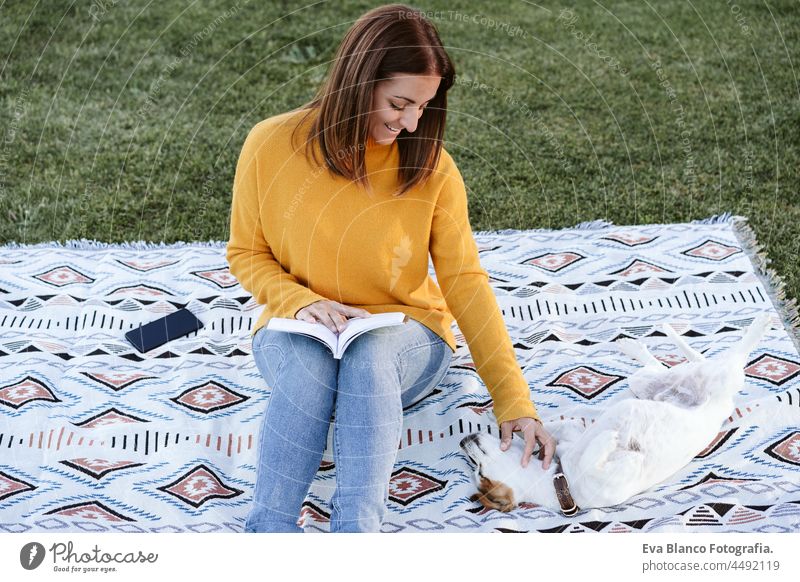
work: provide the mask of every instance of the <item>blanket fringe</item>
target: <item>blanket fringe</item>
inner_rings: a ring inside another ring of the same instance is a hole
[[[792,340],[796,349],[800,354],[800,316],[796,299],[787,296],[784,282],[780,275],[767,265],[772,261],[767,256],[760,243],[757,242],[756,235],[752,228],[748,223],[748,218],[743,216],[732,216],[734,233],[754,266],[754,271],[763,283],[766,290],[784,324],[785,329]]]
[[[615,226],[613,222],[608,221],[601,219],[597,220],[582,222],[570,228],[558,229],[526,229],[522,230],[514,229],[510,229],[479,231],[473,231],[474,235],[515,234],[534,232],[553,232],[556,230],[590,230],[603,229]],[[690,221],[690,224],[721,224],[731,222],[733,217],[731,212],[725,212],[702,219],[697,219]],[[633,226],[644,226],[642,225],[630,225]]]
[[[727,223],[732,221],[736,217],[733,217],[731,212],[724,212],[724,213],[716,215],[703,219],[697,219],[690,222],[693,224],[712,224]]]
[[[473,231],[474,235],[516,234],[538,232],[546,232],[550,233],[559,230],[591,230],[608,228],[614,226],[613,222],[608,221],[601,219],[598,220],[582,222],[570,228],[558,229],[548,229],[544,228],[532,229],[510,229]]]

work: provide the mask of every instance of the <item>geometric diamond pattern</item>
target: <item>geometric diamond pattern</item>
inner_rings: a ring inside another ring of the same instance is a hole
[[[651,242],[658,238],[658,236],[651,236],[638,233],[631,231],[618,231],[602,237],[600,238],[615,241],[630,247],[641,245]]]
[[[308,501],[305,501],[302,505],[300,515],[297,524],[301,527],[305,525],[316,521],[321,523],[330,522],[330,514],[315,504]]]
[[[108,290],[105,297],[114,297],[121,296],[143,298],[161,298],[168,299],[174,295],[163,288],[141,283],[133,285],[127,285]]]
[[[142,258],[135,259],[116,259],[117,262],[138,272],[145,273],[169,266],[177,264],[179,261],[168,259],[157,259],[149,260]]]
[[[31,402],[39,400],[57,403],[61,401],[55,395],[51,389],[46,386],[40,381],[30,376],[26,377],[12,384],[0,387],[0,403],[15,409],[18,409]]]
[[[33,275],[33,278],[56,287],[61,287],[72,284],[85,284],[94,283],[94,279],[69,266],[59,266],[40,274]]]
[[[747,479],[724,477],[718,475],[713,472],[709,472],[700,480],[681,488],[682,489],[688,489],[702,485],[717,483],[744,483],[752,481],[756,481],[756,479]]]
[[[765,520],[766,516],[761,512],[748,508],[740,506],[737,506],[732,513],[728,520],[728,525],[735,525]]]
[[[603,392],[611,386],[623,379],[623,377],[618,375],[602,373],[588,366],[579,366],[561,374],[558,378],[545,385],[551,387],[560,386],[568,388],[577,394],[585,398],[590,400]]]
[[[706,458],[719,450],[731,437],[738,429],[739,427],[721,431],[720,431],[708,446],[696,455],[695,458]]]
[[[37,488],[31,484],[0,471],[0,501],[23,492],[35,490]]]
[[[703,504],[692,508],[686,512],[686,525],[691,526],[722,526],[723,524],[718,515],[707,505]]]
[[[202,385],[187,389],[183,393],[176,397],[170,398],[174,402],[192,410],[207,414],[217,410],[232,407],[249,399],[249,397],[239,394],[232,390],[214,381],[208,381]]]
[[[95,428],[108,426],[141,423],[148,421],[130,414],[125,413],[113,407],[86,419],[80,422],[72,423],[83,428]]]
[[[138,371],[116,372],[90,372],[80,371],[81,374],[115,391],[119,391],[142,380],[149,379],[156,379],[158,377]]]
[[[90,501],[65,506],[45,512],[45,515],[55,515],[77,519],[84,519],[111,522],[130,522],[136,520],[117,512],[98,501]]]
[[[144,464],[131,461],[112,461],[94,458],[76,458],[69,460],[64,460],[60,461],[63,465],[73,468],[98,480],[104,476],[114,471],[118,471],[124,469],[142,466]]]
[[[225,485],[222,481],[213,471],[204,464],[200,464],[171,483],[157,488],[173,496],[183,502],[195,508],[199,507],[211,499],[220,498],[231,498],[241,495],[244,491]]]
[[[393,472],[391,478],[389,486],[389,499],[394,502],[404,506],[406,506],[419,499],[434,492],[442,490],[446,485],[448,481],[443,481],[422,472],[418,470],[407,467],[403,467]]]
[[[742,252],[742,249],[736,246],[728,245],[708,238],[704,243],[687,250],[681,252],[688,256],[702,258],[715,261],[720,261],[726,259],[734,254]]]
[[[235,277],[231,274],[228,266],[215,269],[191,272],[191,274],[215,284],[219,289],[225,289],[233,287],[239,284]]]
[[[780,461],[791,464],[796,466],[800,466],[800,431],[795,431],[766,448],[765,452],[772,457]]]
[[[767,381],[775,385],[780,386],[792,379],[800,373],[800,364],[784,358],[765,353],[760,356],[751,363],[745,369],[745,375]]]
[[[480,415],[487,413],[492,410],[493,406],[493,401],[490,399],[482,401],[471,401],[463,403],[458,405],[457,408],[466,408],[470,410],[474,413]]]
[[[671,272],[670,270],[650,262],[639,259],[635,259],[622,269],[609,273],[613,275],[619,275],[625,277],[650,273],[667,273]]]
[[[554,273],[559,271],[585,258],[583,255],[575,252],[550,252],[533,258],[527,259],[521,262],[522,265],[532,265]]]

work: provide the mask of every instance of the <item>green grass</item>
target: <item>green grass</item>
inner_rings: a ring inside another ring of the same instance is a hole
[[[623,224],[686,221],[728,211],[747,216],[793,298],[800,296],[800,196],[798,189],[800,114],[800,15],[795,0],[719,2],[573,2],[574,23],[558,17],[564,5],[550,1],[501,3],[486,0],[414,4],[432,14],[462,80],[451,92],[446,140],[470,190],[473,229],[558,228],[600,218]],[[0,129],[0,241],[32,242],[86,238],[106,241],[227,239],[233,169],[246,132],[258,121],[308,101],[324,75],[338,43],[354,19],[377,3],[328,1],[301,10],[302,2],[134,2],[53,0],[45,4],[5,2],[0,9]],[[516,34],[471,20],[491,17]],[[679,118],[689,132],[683,145]]]

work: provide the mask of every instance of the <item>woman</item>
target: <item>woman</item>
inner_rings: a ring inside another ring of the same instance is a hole
[[[538,439],[546,468],[556,445],[540,423],[488,279],[480,265],[468,218],[466,189],[454,161],[442,147],[446,113],[446,96],[456,74],[433,25],[409,6],[395,4],[372,9],[355,22],[340,45],[328,78],[313,100],[301,108],[261,121],[248,135],[237,164],[227,256],[231,272],[264,308],[253,330],[253,353],[258,368],[272,392],[260,429],[259,462],[253,505],[245,526],[246,531],[302,531],[295,522],[323,455],[332,414],[336,488],[332,498],[331,531],[379,531],[386,508],[388,487],[402,429],[403,409],[431,392],[447,372],[456,344],[451,327],[454,317],[467,342],[477,370],[491,393],[505,451],[515,430],[522,430],[527,446],[521,463],[526,465]],[[323,344],[300,335],[274,332],[263,327],[272,316],[322,323],[336,333],[352,318],[393,311],[403,311],[411,318],[407,324],[373,330],[357,338],[338,361]],[[429,252],[435,269],[439,286],[428,276]]]

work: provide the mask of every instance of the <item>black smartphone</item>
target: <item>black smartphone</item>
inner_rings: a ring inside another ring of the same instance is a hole
[[[190,311],[184,307],[173,313],[128,331],[124,336],[137,350],[143,353],[155,348],[175,339],[186,335],[203,327],[203,323]]]

